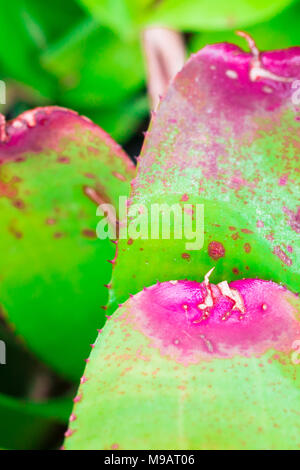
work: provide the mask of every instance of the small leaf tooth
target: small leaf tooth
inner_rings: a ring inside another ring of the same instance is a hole
[[[73,400],[74,403],[77,403],[81,401],[82,397],[82,393],[81,393],[77,395],[76,395],[74,399]]]
[[[69,428],[64,434],[65,438],[67,438],[73,435],[75,431],[76,430],[72,430]]]

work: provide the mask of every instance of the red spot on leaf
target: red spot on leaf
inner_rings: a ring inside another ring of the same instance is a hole
[[[17,195],[17,189],[12,186],[11,183],[5,183],[2,181],[0,181],[0,197],[13,198]]]
[[[16,229],[11,227],[10,230],[10,232],[14,235],[16,239],[21,239],[23,236],[22,231],[21,233],[18,229],[17,231]]]
[[[69,164],[70,162],[70,158],[68,157],[64,157],[62,156],[57,158],[57,162],[64,164]]]
[[[121,181],[126,181],[126,178],[124,177],[125,176],[117,172],[114,172],[112,173],[113,175],[114,176]]]
[[[251,245],[249,243],[245,243],[244,246],[244,250],[246,253],[250,253],[251,249]]]
[[[208,246],[208,253],[211,258],[215,260],[217,260],[225,256],[225,249],[222,243],[221,243],[217,241],[212,241]]]
[[[59,239],[63,237],[64,235],[64,234],[60,232],[56,232],[56,234],[55,232],[53,236],[55,239]]]
[[[16,208],[21,210],[25,208],[25,204],[22,200],[18,199],[16,201],[15,199],[12,203],[15,208],[16,206]]]
[[[96,234],[94,230],[88,229],[83,229],[82,231],[82,235],[87,238],[92,238],[92,239],[96,238]]]
[[[93,179],[97,177],[93,174],[91,173],[85,173],[84,176],[88,178]]]

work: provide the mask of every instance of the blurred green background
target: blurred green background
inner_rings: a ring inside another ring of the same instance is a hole
[[[0,79],[5,82],[7,90],[6,104],[0,106],[0,112],[11,118],[32,107],[54,104],[71,108],[93,120],[105,130],[133,156],[138,155],[149,120],[149,101],[147,96],[146,71],[141,36],[144,29],[153,26],[168,27],[182,33],[186,45],[187,55],[210,43],[229,41],[247,50],[245,41],[233,33],[237,29],[243,29],[253,36],[260,50],[282,48],[300,45],[300,2],[288,0],[214,0],[75,0],[54,0],[50,3],[39,0],[20,0],[12,2],[0,0]],[[0,448],[17,449],[58,448],[62,441],[77,384],[66,380],[39,362],[5,324],[5,319],[0,320],[0,338],[7,343],[7,366],[0,365]],[[46,396],[51,402],[40,399]]]

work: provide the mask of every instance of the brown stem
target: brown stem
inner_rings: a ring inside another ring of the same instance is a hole
[[[185,45],[183,37],[180,33],[166,28],[158,27],[150,27],[143,31],[143,45],[146,63],[148,82],[148,91],[152,109],[156,111],[160,97],[164,95],[169,83],[176,74],[183,66],[185,59]]]

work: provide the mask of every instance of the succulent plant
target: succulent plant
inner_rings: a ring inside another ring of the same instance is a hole
[[[192,57],[173,82],[152,121],[139,162],[137,177],[133,180],[129,211],[134,208],[128,223],[135,222],[135,231],[143,230],[144,236],[151,228],[151,208],[155,204],[179,204],[190,223],[197,223],[197,205],[204,207],[204,219],[196,229],[204,229],[204,245],[197,249],[185,248],[192,241],[185,233],[181,239],[153,239],[149,236],[119,240],[110,291],[110,312],[114,313],[100,334],[81,381],[65,442],[65,448],[134,449],[263,449],[296,448],[300,446],[298,412],[300,385],[299,367],[290,357],[300,337],[300,318],[299,299],[296,294],[299,283],[299,247],[295,242],[299,227],[297,200],[299,137],[299,110],[293,101],[293,82],[300,72],[300,48],[260,53],[251,38],[247,37],[252,53],[245,53],[231,44],[208,46]],[[174,232],[182,227],[182,221],[174,217],[170,223]],[[210,284],[209,276],[213,267],[215,285]]]
[[[300,352],[299,252],[300,210],[297,198],[299,181],[299,97],[300,48],[260,53],[251,37],[239,31],[248,42],[250,54],[228,43],[207,46],[192,57],[174,79],[153,116],[138,163],[137,175],[132,161],[108,135],[89,120],[68,109],[56,107],[36,108],[7,123],[0,114],[0,208],[1,212],[0,307],[7,325],[14,328],[30,351],[61,376],[76,382],[82,373],[85,359],[87,363],[74,404],[65,443],[66,449],[296,449],[300,447],[298,409],[300,390],[299,356]],[[39,446],[53,422],[64,422],[70,409],[70,397],[66,394],[37,403],[27,390],[25,402],[2,387],[0,395],[0,421],[12,420],[9,433],[0,432],[0,447],[30,447],[34,440]],[[119,221],[103,219],[106,226],[118,225],[118,240],[97,239],[98,207],[102,203],[114,205]],[[129,195],[128,214],[123,218],[120,197]],[[13,433],[14,422],[20,430],[19,436]],[[17,358],[23,351],[15,349]]]
[[[66,449],[108,449],[111,456],[116,449],[299,449],[300,357],[299,244],[300,219],[299,188],[300,61],[299,30],[300,0],[215,0],[161,0],[63,0],[52,0],[50,9],[38,0],[0,1],[0,70],[0,449],[58,449],[64,440]],[[154,109],[148,132],[144,132],[150,109]],[[106,132],[132,154],[131,160]],[[183,67],[189,53],[196,52]]]
[[[115,247],[109,240],[97,240],[95,229],[99,219],[96,215],[97,206],[105,201],[117,205],[118,197],[129,193],[129,182],[134,173],[134,166],[129,158],[109,136],[89,120],[63,108],[49,107],[26,112],[7,124],[2,116],[0,123],[0,204],[1,216],[0,303],[9,323],[14,325],[17,333],[21,335],[30,349],[58,372],[72,379],[80,377],[89,345],[95,339],[96,329],[105,321],[105,310],[100,308],[107,303],[107,288],[103,285],[109,282],[111,274],[111,264],[106,261],[114,257]]]

